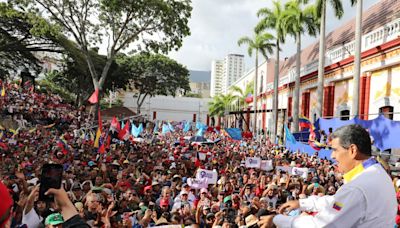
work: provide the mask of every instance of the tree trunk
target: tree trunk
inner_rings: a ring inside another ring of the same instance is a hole
[[[253,135],[256,136],[257,134],[257,93],[258,85],[257,87],[258,75],[258,49],[256,49],[255,69],[254,84],[253,101],[253,106],[254,114],[253,119],[254,117],[253,124]]]
[[[356,9],[357,10],[356,17],[355,39],[355,58],[354,65],[355,65],[354,69],[353,90],[352,112],[352,115],[355,116],[359,114],[359,95],[360,87],[361,55],[361,49],[362,41],[361,43],[362,29],[362,15],[363,1],[361,0],[357,0],[357,4]]]
[[[145,98],[149,95],[147,94],[148,93],[144,94],[143,98],[141,98],[142,94],[139,95],[136,102],[137,102],[137,113],[135,114],[140,114],[141,112],[141,107],[143,104],[145,100]]]
[[[293,109],[292,107],[293,113],[293,117],[292,132],[298,132],[299,130],[299,110],[300,90],[300,80],[301,54],[301,35],[299,31],[296,37],[297,50],[296,59],[296,68],[295,83],[295,87],[293,97]]]
[[[319,51],[319,55],[318,76],[317,97],[317,118],[318,118],[322,117],[323,97],[324,78],[325,58],[325,35],[326,13],[326,1],[322,1],[321,17],[320,32]]]
[[[276,47],[276,59],[274,77],[273,88],[274,92],[273,97],[273,117],[272,136],[272,140],[274,144],[276,139],[277,133],[278,111],[278,96],[279,76],[279,40],[277,40]]]

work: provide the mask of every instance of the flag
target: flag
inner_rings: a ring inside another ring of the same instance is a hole
[[[238,128],[226,128],[225,130],[226,132],[232,139],[237,140],[242,140],[242,131]]]
[[[174,127],[170,124],[172,123],[168,122],[168,127],[169,127],[171,132],[174,132]]]
[[[163,124],[162,127],[162,134],[165,134],[171,131],[171,130],[167,124]]]
[[[130,123],[128,119],[125,124],[123,129],[119,132],[118,137],[121,140],[126,140],[128,139],[130,135],[130,130],[129,132],[130,127]]]
[[[203,136],[206,130],[205,128],[201,128],[197,131],[196,136]]]
[[[5,95],[5,87],[3,83],[1,94],[1,97],[4,97]]]
[[[66,144],[65,140],[63,140],[60,138],[57,143],[57,145],[61,150],[64,155],[66,155],[68,152],[66,148]]]
[[[111,122],[110,129],[113,132],[119,132],[121,129],[120,123],[119,123],[118,119],[114,116]]]
[[[191,122],[187,121],[184,126],[183,132],[188,132],[190,130],[191,126]]]
[[[98,130],[97,130],[95,139],[94,144],[94,148],[99,148],[100,144],[98,143],[100,143],[100,139],[102,132],[102,123],[100,109],[98,111]]]
[[[286,125],[284,125],[285,132],[286,136],[286,143],[289,143],[296,144],[296,140],[295,138]]]
[[[131,135],[135,137],[135,138],[139,136],[140,132],[140,129],[139,128],[134,125],[136,124],[132,124]]]
[[[98,130],[97,130],[95,139],[94,144],[94,148],[99,148],[99,144],[100,138],[102,132],[101,131],[99,127]]]
[[[143,131],[143,125],[141,122],[138,128],[139,132],[139,136]]]
[[[91,104],[95,104],[98,103],[99,90],[97,88],[88,100]]]
[[[309,140],[308,143],[313,149],[318,151],[326,147],[326,145],[324,145],[318,142],[313,140]]]
[[[299,118],[299,126],[305,128],[309,128],[311,133],[312,132],[314,131],[314,126],[310,120],[307,117],[301,116]]]
[[[196,122],[196,128],[198,129],[202,129],[203,128],[207,129],[207,125],[203,123],[199,122]]]

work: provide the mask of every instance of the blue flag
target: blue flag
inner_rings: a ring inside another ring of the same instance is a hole
[[[171,131],[171,130],[167,124],[163,124],[162,129],[162,134],[165,134]]]
[[[204,128],[202,128],[197,131],[196,136],[203,136],[205,132],[206,129]]]
[[[241,140],[242,138],[242,133],[240,129],[238,128],[226,128],[225,130],[232,139],[237,140]]]
[[[183,132],[188,132],[190,130],[191,126],[191,122],[187,121],[184,126]]]
[[[171,123],[168,122],[168,127],[169,127],[171,132],[174,132],[174,128],[171,124]]]
[[[196,122],[196,128],[198,129],[202,129],[203,128],[207,129],[207,125],[203,123],[199,122]]]
[[[138,128],[139,134],[140,135],[143,131],[143,125],[141,122]]]
[[[286,125],[284,125],[285,132],[286,136],[286,143],[296,144],[296,140],[295,138]]]
[[[139,128],[136,127],[135,124],[132,124],[131,135],[133,135],[135,138],[139,136],[140,133]]]

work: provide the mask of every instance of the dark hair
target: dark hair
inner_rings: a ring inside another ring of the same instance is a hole
[[[371,140],[369,134],[361,125],[353,124],[349,125],[343,126],[335,130],[335,131],[332,135],[332,139],[339,138],[339,142],[342,147],[346,149],[348,149],[352,143],[353,144],[356,145],[360,153],[365,154],[363,155],[371,156]]]

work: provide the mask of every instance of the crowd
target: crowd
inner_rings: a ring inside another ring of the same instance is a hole
[[[7,94],[0,98],[2,118],[10,116],[18,125],[18,130],[2,128],[0,132],[0,179],[12,197],[12,227],[132,227],[143,227],[168,225],[202,227],[256,227],[268,226],[265,216],[281,213],[280,206],[291,200],[334,195],[343,184],[343,178],[337,167],[331,160],[320,158],[317,153],[312,156],[298,152],[291,153],[283,146],[273,145],[264,139],[257,140],[245,139],[239,141],[233,140],[221,131],[207,131],[204,137],[217,142],[207,144],[191,143],[189,139],[196,131],[183,132],[178,126],[169,134],[153,133],[153,127],[147,127],[141,135],[143,140],[121,140],[117,137],[111,137],[103,153],[93,146],[94,142],[93,134],[86,128],[96,121],[82,108],[76,108],[63,102],[56,94],[35,92],[22,86],[7,84]],[[64,168],[62,186],[61,190],[52,190],[51,194],[55,194],[56,202],[38,201],[38,185],[42,167],[46,163],[62,164]],[[197,183],[196,175],[199,168],[217,173],[217,181],[213,183]],[[264,161],[271,161],[272,169],[249,168],[245,162],[248,157],[259,158]],[[8,206],[4,191],[0,187],[0,226],[1,228],[5,212]],[[297,216],[305,213],[312,216],[318,212],[313,209],[305,212],[296,209],[282,212],[290,216]],[[109,133],[110,125],[103,122],[103,137],[116,134]],[[307,169],[307,173],[299,175],[290,171],[294,167]],[[393,188],[398,188],[400,183],[395,176],[393,180]],[[395,221],[400,225],[400,215]],[[400,191],[396,198],[400,201]]]

